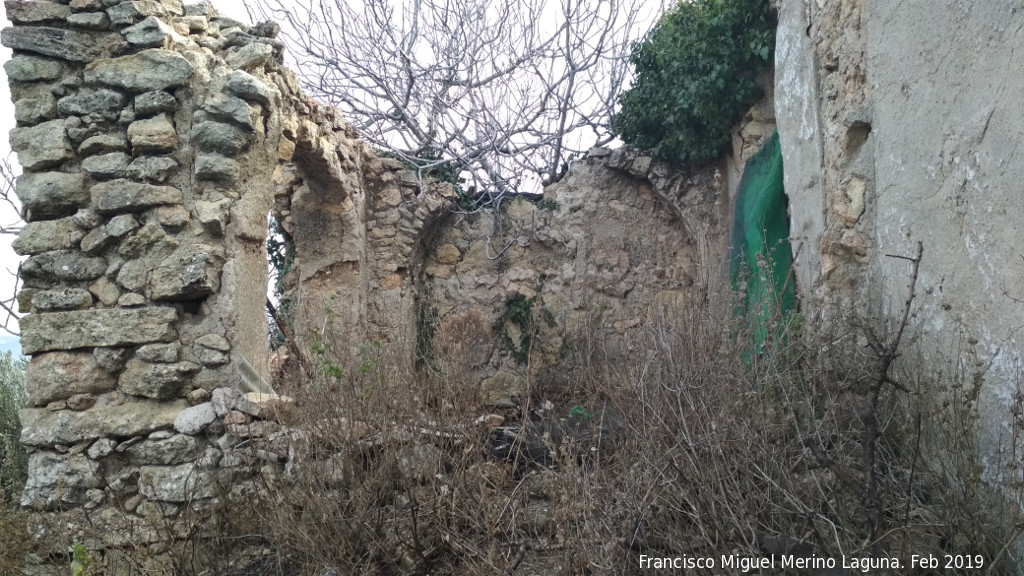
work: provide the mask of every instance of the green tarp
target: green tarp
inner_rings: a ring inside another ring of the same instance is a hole
[[[789,239],[789,219],[787,211],[787,198],[784,191],[782,157],[777,130],[760,151],[747,162],[736,198],[730,254],[730,274],[733,288],[738,296],[735,312],[749,319],[753,333],[754,351],[761,352],[772,326],[782,326],[776,320],[795,309],[796,301],[794,281],[791,275],[793,256]]]

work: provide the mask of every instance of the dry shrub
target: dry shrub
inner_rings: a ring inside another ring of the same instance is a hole
[[[17,509],[17,505],[0,495],[0,576],[13,576],[21,574],[28,542],[25,513]]]
[[[975,444],[976,400],[967,387],[941,382],[923,365],[906,358],[898,375],[889,357],[892,336],[875,346],[857,329],[839,335],[803,323],[798,315],[778,322],[778,336],[757,355],[749,352],[749,334],[726,313],[703,309],[660,318],[644,327],[630,357],[610,356],[598,319],[572,342],[563,373],[545,371],[543,379],[529,380],[522,406],[500,412],[505,424],[497,427],[477,400],[473,370],[449,358],[434,358],[432,368],[415,373],[402,369],[403,351],[369,344],[353,369],[321,369],[317,378],[287,392],[298,397],[299,412],[285,465],[264,466],[259,487],[246,506],[233,506],[233,532],[257,553],[246,574],[642,574],[639,556],[670,557],[795,555],[799,557],[897,556],[909,575],[909,555],[981,554],[992,573],[1006,573],[1013,564],[1021,509],[985,487],[978,472]]]

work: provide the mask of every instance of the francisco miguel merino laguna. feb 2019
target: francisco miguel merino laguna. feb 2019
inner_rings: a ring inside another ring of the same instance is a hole
[[[704,556],[654,557],[640,554],[640,567],[654,569],[737,569],[743,573],[761,569],[804,569],[843,568],[866,573],[874,570],[889,569],[898,569],[904,566],[900,559],[895,557],[860,557],[844,556],[838,557],[779,555],[773,555],[758,557],[735,555],[721,555],[716,563],[715,557]],[[937,568],[943,564],[950,568],[979,568],[985,563],[981,555],[946,555],[942,560],[930,555],[910,555],[910,567]]]

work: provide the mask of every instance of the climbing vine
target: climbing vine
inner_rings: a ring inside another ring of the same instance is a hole
[[[493,328],[501,343],[509,352],[515,361],[522,365],[528,362],[534,339],[540,326],[534,317],[535,311],[535,305],[538,301],[538,296],[528,297],[521,294],[515,294],[506,298],[504,310],[494,322]],[[545,308],[542,302],[540,306],[536,308],[536,312],[547,325],[553,328],[556,324],[555,319],[551,312]],[[518,338],[514,339],[514,332],[518,332]]]

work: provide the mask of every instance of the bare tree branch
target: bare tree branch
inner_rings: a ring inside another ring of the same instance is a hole
[[[628,79],[632,47],[663,8],[641,0],[523,0],[514,3],[478,0],[246,0],[251,15],[278,20],[305,89],[338,107],[370,143],[420,167],[451,161],[489,206],[507,195],[524,192],[526,178],[533,176],[545,184],[561,178],[569,162],[594,145],[612,141],[610,125],[619,93]]]
[[[24,226],[24,222],[21,216],[21,206],[15,195],[16,173],[9,157],[0,159],[0,206],[7,205],[0,209],[0,213],[4,213],[4,220],[0,221],[0,234],[18,235]],[[20,279],[20,264],[18,270],[6,270],[14,279],[13,289],[10,294],[0,300],[0,314],[3,318],[0,322],[0,329],[15,336],[21,336],[15,327],[20,316],[16,311],[17,305],[17,295]]]

